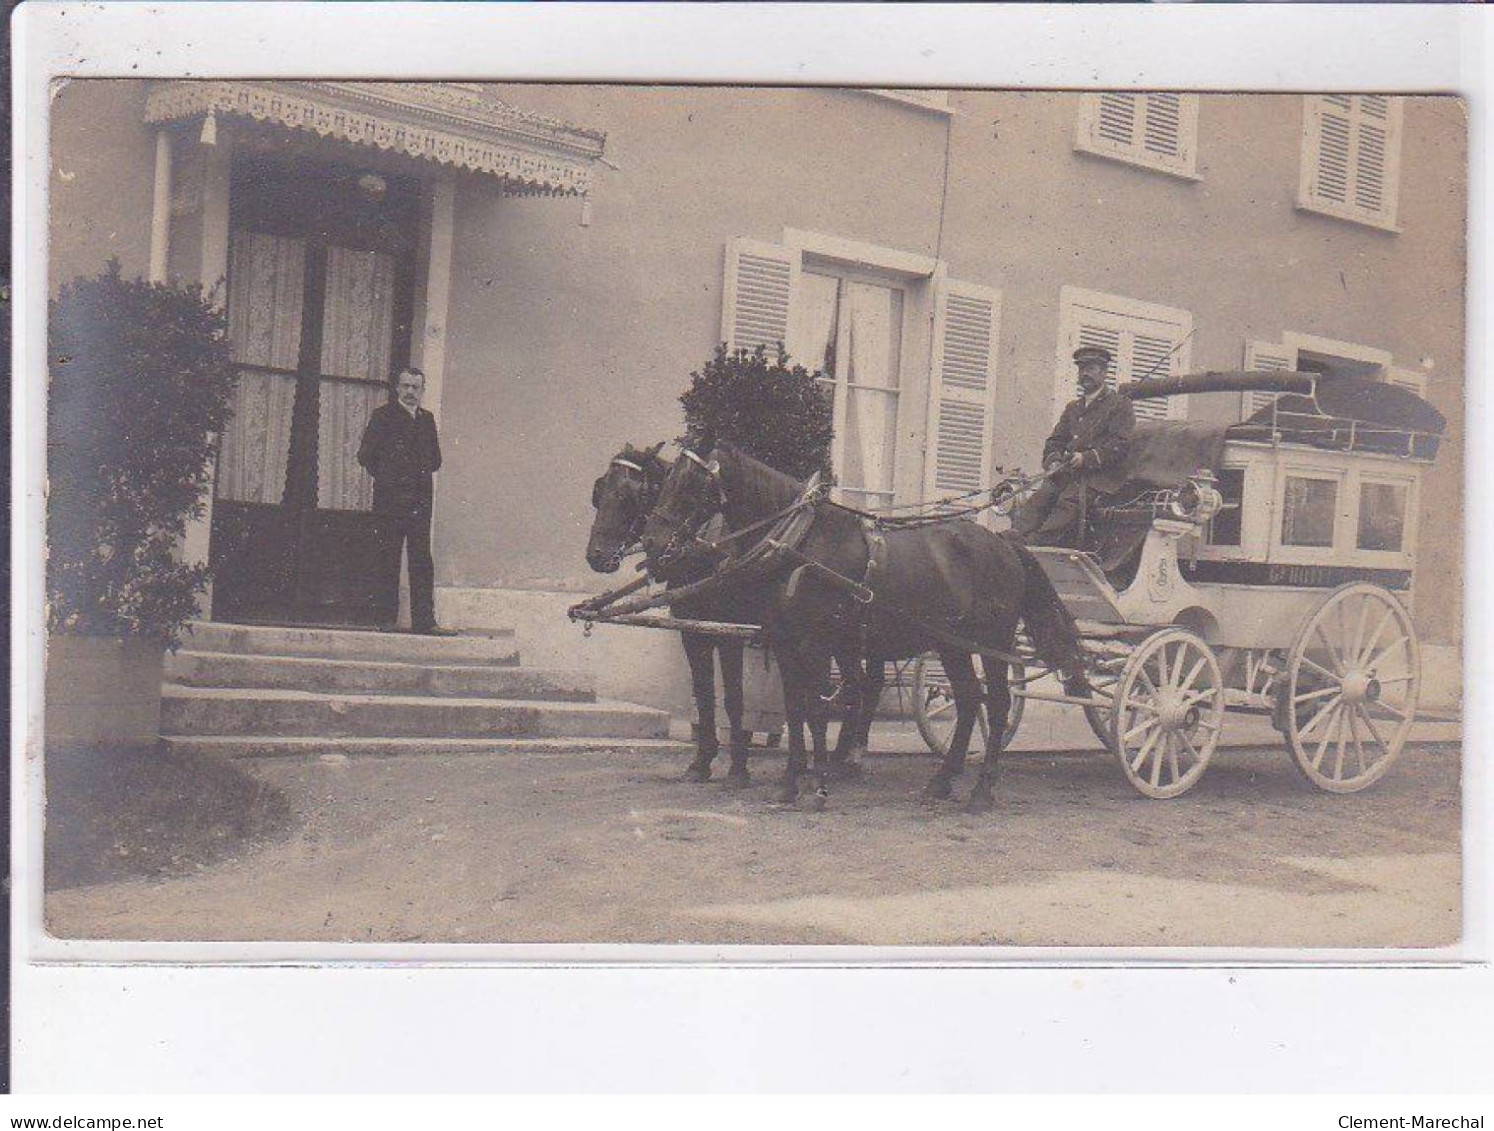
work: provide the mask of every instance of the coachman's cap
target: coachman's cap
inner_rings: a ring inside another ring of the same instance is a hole
[[[1084,346],[1075,350],[1072,356],[1075,364],[1081,364],[1087,361],[1095,361],[1108,365],[1112,358],[1111,352],[1103,347],[1095,346]]]

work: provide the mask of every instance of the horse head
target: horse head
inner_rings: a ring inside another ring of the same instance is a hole
[[[667,582],[683,580],[700,564],[701,539],[697,536],[700,529],[723,510],[727,497],[721,474],[721,464],[718,450],[704,456],[690,447],[685,447],[664,480],[656,503],[644,526],[642,540],[650,574]]]
[[[658,497],[660,488],[669,470],[669,463],[658,454],[664,445],[662,441],[651,448],[639,449],[629,444],[611,460],[606,470],[593,484],[592,503],[596,513],[589,536],[586,554],[587,562],[593,570],[603,573],[616,573],[624,556],[639,540],[644,524]]]

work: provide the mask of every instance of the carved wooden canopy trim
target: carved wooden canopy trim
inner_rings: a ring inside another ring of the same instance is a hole
[[[158,124],[214,115],[235,116],[304,131],[356,145],[365,145],[500,178],[508,191],[523,194],[586,195],[590,189],[595,161],[604,153],[606,134],[517,109],[469,86],[437,83],[178,80],[156,83],[147,96],[146,121]]]

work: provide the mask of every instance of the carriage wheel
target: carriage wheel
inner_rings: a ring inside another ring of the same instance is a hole
[[[1096,706],[1082,707],[1084,716],[1092,731],[1106,750],[1111,749],[1110,717],[1111,711],[1108,706]],[[1090,685],[1096,696],[1107,701],[1112,701],[1120,677],[1112,669],[1103,669],[1091,668],[1087,673]]]
[[[1211,646],[1188,629],[1168,628],[1154,634],[1141,643],[1127,661],[1116,686],[1114,707],[1109,713],[1109,746],[1118,756],[1128,780],[1142,795],[1159,800],[1180,796],[1201,779],[1219,739],[1225,706],[1221,669]]]
[[[1419,650],[1412,621],[1404,606],[1388,590],[1360,581],[1337,588],[1302,627],[1290,650],[1277,704],[1287,745],[1299,770],[1318,788],[1335,793],[1353,793],[1374,783],[1387,771],[1405,744],[1415,717],[1419,691]]]
[[[914,718],[920,734],[932,752],[941,756],[947,753],[957,717],[956,706],[951,686],[937,657],[924,654],[914,663],[913,694]],[[1017,733],[1025,702],[1015,689],[1017,682],[1024,678],[1025,668],[1017,662],[1009,666],[1014,689],[1001,749],[1006,749]],[[989,744],[989,723],[983,702],[977,716],[983,743]],[[981,662],[977,656],[977,673],[981,674]]]

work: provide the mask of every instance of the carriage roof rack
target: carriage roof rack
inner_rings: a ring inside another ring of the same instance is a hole
[[[1294,443],[1336,450],[1375,452],[1429,460],[1434,458],[1447,423],[1440,412],[1417,394],[1405,388],[1375,379],[1294,371],[1208,371],[1187,375],[1138,381],[1123,387],[1121,393],[1134,400],[1218,392],[1264,392],[1280,394],[1269,404],[1226,431],[1229,438]]]

